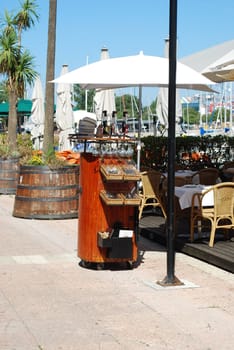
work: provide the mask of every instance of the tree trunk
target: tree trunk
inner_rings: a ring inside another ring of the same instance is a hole
[[[17,96],[15,92],[14,91],[10,91],[9,94],[9,107],[8,126],[8,138],[9,146],[11,151],[15,151],[16,150],[17,140]]]
[[[45,105],[45,118],[44,137],[43,148],[44,154],[48,154],[51,149],[53,149],[54,141],[54,84],[49,82],[54,79],[55,65],[55,56],[56,34],[56,26],[57,4],[57,0],[50,0],[49,7],[49,14],[48,33],[47,56],[46,84]]]

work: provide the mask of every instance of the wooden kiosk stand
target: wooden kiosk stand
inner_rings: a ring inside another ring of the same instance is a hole
[[[132,157],[122,156],[124,147],[128,148],[128,140],[105,138],[96,139],[86,139],[84,143],[93,142],[94,148],[92,152],[86,152],[86,145],[80,159],[80,178],[79,216],[78,239],[78,255],[81,260],[81,266],[85,267],[89,267],[91,263],[96,263],[101,266],[105,263],[126,262],[131,266],[137,260],[138,254],[136,234],[137,220],[137,210],[140,203],[140,199],[137,193],[137,181],[141,178],[131,158]],[[109,149],[107,153],[103,152],[102,147]]]

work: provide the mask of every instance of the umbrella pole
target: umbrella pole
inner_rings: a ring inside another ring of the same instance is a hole
[[[141,171],[140,170],[140,165],[141,147],[141,130],[142,112],[142,87],[140,84],[139,89],[139,109],[138,126],[138,130],[137,147],[137,170]]]
[[[157,283],[163,286],[172,286],[184,284],[174,275],[175,265],[175,244],[174,240],[175,224],[174,218],[175,214],[174,209],[174,180],[175,170],[174,163],[176,147],[175,132],[175,123],[176,101],[176,53],[177,31],[177,0],[170,0],[170,11],[169,50],[169,83],[168,106],[169,127],[168,128],[168,182],[167,186],[168,190],[167,215],[167,274],[165,278]]]

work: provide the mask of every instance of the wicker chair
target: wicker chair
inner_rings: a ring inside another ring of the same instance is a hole
[[[189,221],[190,214],[189,209],[183,209],[182,211],[179,201],[179,200],[175,195],[174,199],[175,199],[174,203],[175,215],[175,235],[177,236],[179,233],[179,223],[183,220]],[[175,177],[175,185],[176,187],[180,187],[185,185],[189,183],[188,182],[187,178],[183,177]]]
[[[162,183],[162,199],[164,206],[165,209],[167,205],[167,188],[168,182],[167,178],[165,178]],[[175,186],[180,187],[186,185],[188,183],[186,178],[184,177],[175,176],[175,183],[174,181]]]
[[[223,228],[224,230],[234,228],[234,182],[226,182],[224,183],[217,184],[202,193],[197,193],[193,195],[191,212],[190,231],[190,239],[192,243],[194,240],[194,231],[195,227],[199,228],[201,224],[205,220],[210,222],[211,226],[211,233],[210,235],[209,246],[213,248],[216,229]],[[208,195],[213,190],[214,205],[211,207],[203,207],[204,197]]]
[[[226,161],[223,165],[223,167],[221,171],[221,175],[222,181],[234,181],[234,177],[232,173],[229,173],[225,171],[229,168],[234,168],[234,161]]]
[[[175,186],[180,187],[185,185],[188,184],[188,181],[186,177],[175,176]]]
[[[198,182],[199,184],[208,185],[215,185],[217,182],[219,178],[220,174],[219,175],[219,170],[215,168],[206,168],[200,170],[192,176],[194,180],[191,181],[194,183]],[[197,176],[198,180],[196,181],[195,179]]]
[[[223,169],[234,168],[234,161],[227,161],[225,162],[224,162],[222,170]]]
[[[141,172],[142,189],[142,193],[139,194],[141,198],[141,203],[139,207],[139,220],[141,219],[143,211],[146,207],[157,207],[161,208],[162,213],[165,218],[166,218],[166,213],[163,206],[161,194],[161,187],[164,177],[164,175],[159,172],[154,170],[149,170],[151,171]]]
[[[181,219],[188,219],[189,217],[189,212],[187,209],[183,210],[182,210],[180,206],[179,200],[175,195],[174,200],[174,209],[175,229],[175,236],[177,236],[179,223]],[[167,184],[168,186],[167,178],[163,180],[162,187],[162,197],[164,208],[167,208],[167,199],[168,201],[167,192]],[[180,187],[185,185],[188,184],[187,179],[184,177],[175,176],[175,183],[174,181],[175,186]]]

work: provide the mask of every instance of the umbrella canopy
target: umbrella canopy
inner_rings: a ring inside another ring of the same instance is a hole
[[[156,113],[158,118],[158,122],[162,125],[164,129],[168,129],[168,88],[160,88],[157,99],[156,109]],[[179,94],[177,91],[176,98],[176,128],[178,128],[178,129],[177,133],[181,133],[178,127],[178,124],[180,124],[182,116],[182,107]]]
[[[59,150],[66,150],[70,149],[70,142],[68,138],[69,134],[73,133],[73,116],[72,101],[71,103],[72,97],[72,88],[70,84],[65,84],[61,82],[58,84],[56,92],[57,92],[56,114],[55,115],[57,125],[60,131],[59,136]],[[61,72],[61,76],[68,74],[68,65],[63,65]]]
[[[138,86],[151,87],[158,86],[164,87],[168,86],[169,80],[169,63],[168,58],[144,55],[142,52],[138,55],[116,58],[112,58],[98,61],[94,63],[83,66],[64,75],[52,81],[55,83],[80,84],[81,88],[88,89],[96,88],[105,89],[131,87]],[[177,88],[187,88],[195,90],[214,91],[207,86],[214,83],[196,71],[177,61]]]
[[[40,141],[41,137],[44,133],[44,122],[45,116],[44,103],[44,99],[42,85],[41,81],[39,77],[37,77],[35,81],[35,82],[32,94],[32,106],[30,119],[33,124],[33,126],[31,130],[32,139],[34,140],[34,148],[36,149],[40,149]]]
[[[158,94],[156,106],[156,112],[158,119],[158,121],[163,128],[159,130],[162,130],[162,134],[166,132],[168,128],[168,87],[165,88],[160,88]],[[182,115],[182,106],[181,104],[179,92],[177,90],[176,97],[176,134],[181,133],[179,126],[181,121]],[[168,59],[169,49],[169,39],[165,39],[165,57],[167,57]]]
[[[234,40],[230,40],[214,46],[205,49],[188,56],[184,57],[180,59],[180,62],[192,68],[201,73],[202,72],[208,67],[213,65],[214,62],[218,60],[222,57],[230,52],[234,47]]]
[[[202,74],[209,78],[218,83],[221,82],[234,81],[234,49],[233,49],[228,52],[228,53],[224,55],[207,67],[202,71]]]
[[[103,111],[106,111],[107,117],[107,121],[111,121],[112,112],[116,110],[115,97],[113,89],[103,90],[98,89],[96,92],[94,99],[95,107],[95,111],[97,116],[97,120],[101,120]],[[104,60],[109,59],[109,53],[107,48],[102,48],[101,53],[101,60]]]
[[[95,88],[106,89],[132,87],[139,87],[139,122],[142,117],[141,101],[142,91],[142,87],[152,87],[156,86],[163,87],[168,87],[169,83],[169,59],[155,56],[146,56],[141,51],[139,55],[116,58],[112,58],[98,61],[94,63],[83,66],[75,70],[63,75],[51,82],[55,83],[74,84],[79,84],[82,89],[91,89]],[[177,62],[176,84],[177,88],[187,88],[195,90],[212,91],[207,85],[214,83],[196,71],[181,63]],[[140,126],[139,124],[138,133],[138,144],[137,167],[140,168]]]

